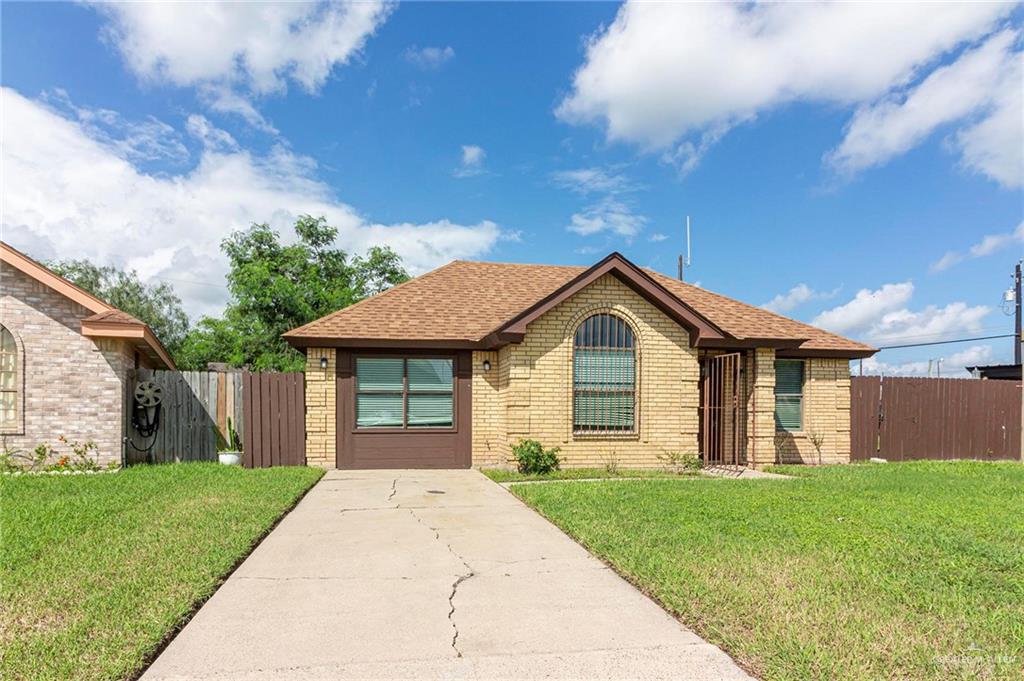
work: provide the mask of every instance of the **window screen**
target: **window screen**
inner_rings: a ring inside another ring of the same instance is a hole
[[[775,419],[776,429],[782,431],[798,431],[802,429],[803,384],[804,378],[804,362],[800,360],[775,360]]]
[[[454,422],[454,408],[453,389],[454,383],[453,362],[452,358],[356,358],[356,424],[358,428],[390,427],[403,428],[453,427]]]
[[[577,330],[574,340],[573,371],[574,402],[573,407],[574,431],[578,433],[620,433],[633,431],[635,422],[635,359],[634,336],[631,327],[618,317],[610,314],[597,314],[586,319]]]

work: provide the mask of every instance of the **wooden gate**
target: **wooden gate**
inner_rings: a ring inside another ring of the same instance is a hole
[[[1015,381],[965,379],[853,377],[851,381],[851,459],[860,461],[875,456],[895,461],[927,459],[1021,459],[1021,384]]]
[[[701,395],[702,418],[700,423],[703,466],[741,466],[739,408],[741,387],[740,378],[741,354],[729,353],[706,359],[703,364]]]
[[[184,461],[216,461],[218,442],[227,435],[227,422],[230,417],[235,430],[242,432],[242,381],[240,372],[173,371],[140,369],[136,376],[136,384],[145,381],[152,381],[160,386],[162,395],[158,428],[152,437],[142,437],[130,424],[127,429],[128,445],[125,449],[126,460],[129,464],[142,462],[161,463]],[[132,391],[128,391],[127,400],[132,400]],[[125,409],[131,411],[131,402]]]
[[[242,376],[244,417],[243,452],[243,465],[248,468],[259,468],[277,466],[300,466],[306,463],[305,440],[304,373],[254,373],[244,372]]]

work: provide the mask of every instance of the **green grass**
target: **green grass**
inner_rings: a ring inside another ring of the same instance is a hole
[[[210,596],[228,572],[323,473],[311,468],[242,469],[215,464],[138,466],[110,475],[0,477],[0,679],[116,679],[133,677],[162,642],[198,604]]]
[[[642,469],[633,470],[629,469],[620,469],[613,473],[603,468],[577,468],[557,470],[547,474],[524,474],[515,470],[499,468],[485,468],[480,471],[492,480],[499,483],[528,481],[549,480],[605,479],[620,478],[677,478],[697,474],[696,472],[688,474],[676,474],[662,470]]]
[[[652,480],[632,482],[512,486],[512,491],[636,583],[701,635],[722,647],[747,669],[766,679],[971,678],[1021,678],[1024,667],[1024,466],[1014,463],[926,462],[780,469],[801,476],[792,480]]]

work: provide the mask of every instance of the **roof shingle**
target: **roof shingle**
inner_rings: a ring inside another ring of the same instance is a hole
[[[457,261],[448,264],[379,294],[286,333],[284,337],[295,340],[342,338],[349,340],[384,340],[479,341],[528,308],[539,302],[589,269],[585,267]],[[867,351],[868,346],[651,271],[645,270],[657,283],[719,328],[738,339],[808,339],[799,347],[806,350]]]

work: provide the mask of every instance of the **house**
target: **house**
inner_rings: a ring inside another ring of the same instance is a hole
[[[97,448],[96,457],[100,464],[123,463],[131,413],[134,372],[141,368],[174,368],[172,359],[147,325],[97,298],[7,244],[0,241],[0,441],[6,451],[29,452],[42,443],[49,443],[60,454],[71,453],[58,439],[62,435],[71,442],[94,442]]]
[[[314,466],[349,468],[499,466],[511,462],[511,446],[522,437],[560,448],[564,466],[655,467],[664,452],[702,453],[708,463],[847,462],[850,456],[849,360],[873,355],[873,348],[641,268],[614,252],[590,268],[455,261],[362,302],[285,333],[287,341],[306,353],[307,461]]]
[[[1002,365],[982,365],[965,367],[972,377],[985,380],[1011,380],[1020,381],[1022,377],[1022,364],[1004,364]]]

